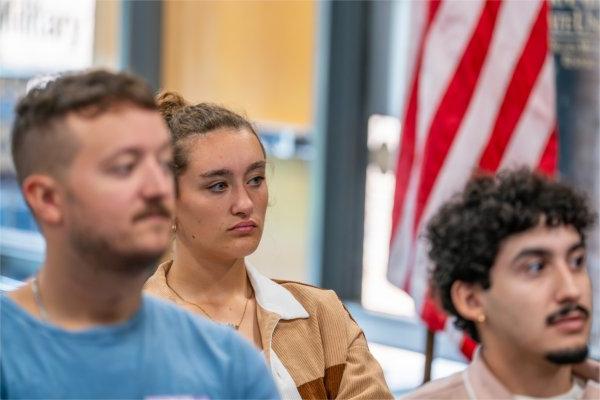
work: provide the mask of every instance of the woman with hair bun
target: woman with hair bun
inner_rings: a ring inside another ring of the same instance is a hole
[[[265,175],[266,155],[257,133],[250,122],[240,115],[217,105],[206,103],[189,105],[176,93],[163,93],[158,99],[160,109],[171,131],[174,148],[173,166],[177,191],[176,210],[173,225],[174,239],[172,259],[160,265],[146,285],[147,292],[170,300],[187,309],[219,323],[229,325],[263,351],[283,398],[349,399],[354,398],[382,399],[392,398],[380,367],[370,353],[363,332],[352,319],[334,292],[295,282],[270,280],[246,262],[244,258],[256,250],[261,239],[268,200],[268,189]]]

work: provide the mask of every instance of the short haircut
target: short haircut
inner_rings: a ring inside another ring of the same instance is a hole
[[[68,132],[64,119],[69,113],[76,113],[91,118],[98,116],[118,105],[130,104],[143,109],[153,110],[157,109],[152,90],[143,80],[127,73],[115,73],[104,70],[89,71],[64,75],[50,82],[46,86],[33,88],[18,102],[15,111],[15,117],[12,129],[12,154],[18,180],[21,185],[26,177],[35,173],[44,173],[56,175],[65,170],[71,163],[78,147],[76,138]]]
[[[159,109],[170,130],[174,151],[173,172],[176,179],[184,173],[188,165],[188,156],[190,143],[188,139],[204,135],[212,131],[225,128],[238,129],[246,129],[256,137],[264,155],[266,155],[264,147],[252,123],[245,117],[217,104],[209,103],[201,103],[193,105],[187,103],[182,96],[174,92],[164,92],[158,96],[157,100]]]
[[[476,341],[480,339],[474,323],[461,317],[452,303],[451,288],[456,280],[480,285],[484,289],[490,289],[490,270],[494,264],[500,247],[503,241],[512,235],[531,229],[542,223],[549,227],[573,226],[585,241],[586,230],[593,226],[596,220],[596,214],[590,209],[585,196],[564,184],[550,180],[525,168],[516,170],[500,172],[497,176],[479,174],[469,181],[463,192],[458,194],[442,206],[428,224],[425,235],[430,245],[429,256],[433,263],[432,276],[432,284],[446,311],[456,317],[455,324],[458,328],[464,330]]]

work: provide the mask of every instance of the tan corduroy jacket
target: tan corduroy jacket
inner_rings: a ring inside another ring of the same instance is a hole
[[[370,353],[363,332],[352,319],[334,292],[295,282],[280,281],[276,282],[259,273],[255,268],[248,266],[247,271],[257,299],[257,314],[263,350],[283,399],[393,399],[387,386],[380,366]],[[160,264],[155,274],[147,282],[145,288],[149,293],[172,301],[193,312],[198,312],[179,300],[166,283],[166,278],[171,262]]]
[[[493,374],[488,368],[480,355],[479,351],[477,351],[470,365],[464,370],[448,377],[433,381],[423,386],[415,391],[402,397],[403,400],[430,399],[467,399],[471,400],[484,399],[513,399],[514,397],[509,391]],[[579,399],[600,399],[600,387],[598,383],[588,379]]]

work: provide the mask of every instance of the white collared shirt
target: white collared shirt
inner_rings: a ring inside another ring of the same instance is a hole
[[[308,318],[309,314],[293,295],[286,289],[260,273],[256,268],[246,263],[247,272],[254,291],[257,303],[265,310],[279,315],[280,319],[287,320],[302,318]],[[274,351],[273,351],[270,340],[268,351],[271,371],[278,389],[283,399],[302,399],[290,374]]]

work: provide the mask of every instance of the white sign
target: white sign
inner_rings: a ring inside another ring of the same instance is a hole
[[[93,54],[95,0],[0,0],[0,74],[4,76],[23,76],[91,67]]]

